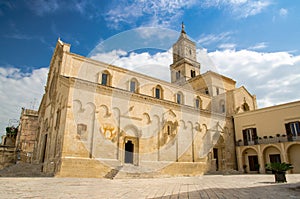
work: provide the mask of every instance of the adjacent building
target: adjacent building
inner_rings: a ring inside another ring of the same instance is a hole
[[[19,129],[16,140],[16,144],[17,158],[19,161],[26,162],[30,163],[32,159],[33,155],[36,138],[38,130],[39,130],[38,125],[38,112],[34,110],[22,108],[19,124]]]
[[[294,168],[290,173],[300,173],[300,155],[299,157],[300,149],[300,101],[293,102],[284,104],[241,113],[234,116],[236,139],[236,148],[238,168],[241,171],[245,171],[249,173],[266,173],[265,164],[272,162],[287,162],[292,164]]]

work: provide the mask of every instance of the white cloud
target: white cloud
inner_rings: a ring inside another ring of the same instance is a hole
[[[258,43],[253,46],[251,46],[247,49],[252,50],[256,50],[263,49],[267,47],[267,43],[265,42],[260,42],[262,43]]]
[[[288,14],[288,10],[284,8],[281,8],[279,11],[279,15],[283,17],[287,15]]]
[[[201,45],[208,45],[214,43],[226,42],[226,41],[230,40],[232,33],[233,32],[222,32],[224,33],[217,34],[201,35],[199,40],[196,42],[199,43]]]
[[[32,108],[33,105],[35,109],[37,109],[43,93],[47,75],[49,69],[45,68],[42,68],[34,70],[30,73],[23,73],[20,69],[12,67],[0,67],[0,102],[1,100],[0,108],[1,112],[0,117],[0,134],[5,133],[5,127],[7,126],[10,119],[14,119],[19,120],[20,115],[22,107],[28,108]],[[36,98],[36,105],[33,104]]]
[[[234,49],[236,46],[236,44],[230,43],[223,43],[225,44],[220,44],[218,47],[218,48],[223,49]]]
[[[134,0],[130,2],[122,0],[116,3],[112,4],[110,8],[105,15],[105,18],[108,23],[108,26],[117,29],[123,24],[127,24],[134,25],[139,22],[140,18],[143,17],[143,22],[140,22],[142,26],[168,27],[170,26],[172,22],[177,23],[180,18],[182,17],[184,8],[188,8],[191,6],[196,4],[198,2],[195,0],[178,0],[160,1],[162,0],[144,1]]]
[[[120,51],[114,51],[106,53],[98,53],[90,58],[101,61],[109,60],[110,64],[121,67],[141,73],[150,76],[161,79],[166,81],[170,81],[169,66],[172,61],[172,57],[171,50],[164,52],[159,52],[153,55],[146,52],[142,53],[138,53],[132,52],[128,54],[124,51],[118,50]]]
[[[249,50],[224,50],[211,52],[207,53],[206,49],[197,49],[197,58],[201,65],[201,72],[203,73],[208,70],[212,70],[236,80],[238,87],[243,85],[253,94],[257,95],[257,99],[259,107],[264,107],[296,100],[300,100],[300,93],[297,91],[300,86],[300,56],[293,56],[287,52],[261,53]],[[171,49],[167,52],[157,53],[153,55],[146,53],[131,53],[124,56],[114,52],[107,53],[106,56],[115,58],[112,64],[119,66],[161,79],[168,81],[170,81],[169,66],[172,62],[172,58]],[[105,57],[105,55],[98,54],[97,56],[92,57],[97,59]]]
[[[271,1],[269,0],[263,0],[265,1],[257,0],[205,0],[202,5],[205,7],[215,7],[221,9],[225,8],[226,12],[228,11],[238,18],[247,18],[247,17],[256,15],[260,13],[270,5],[271,5]]]
[[[254,51],[246,50],[234,51],[236,50],[227,50],[223,51],[217,51],[209,53],[209,55],[214,62],[219,72],[236,80],[239,86],[244,85],[252,94],[256,93],[259,107],[264,107],[296,100],[300,100],[300,93],[297,91],[300,86],[300,81],[299,77],[300,71],[300,56],[294,56],[286,52],[264,53],[259,53]]]

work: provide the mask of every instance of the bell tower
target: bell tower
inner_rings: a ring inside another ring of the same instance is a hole
[[[171,82],[174,83],[182,83],[200,74],[200,63],[197,62],[196,55],[196,44],[188,38],[184,29],[185,28],[183,22],[180,36],[176,43],[173,46],[173,62],[170,66],[171,76]]]

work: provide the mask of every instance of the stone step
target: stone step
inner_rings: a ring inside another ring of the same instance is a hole
[[[150,167],[144,166],[137,166],[130,164],[126,164],[122,166],[122,167],[119,171],[115,177],[115,179],[133,178],[153,178],[159,176],[159,172]]]
[[[19,162],[15,164],[4,168],[5,169],[0,170],[0,177],[49,177],[53,175],[46,174],[41,171],[42,167],[42,164],[33,164],[27,163]]]
[[[114,168],[103,177],[110,179],[114,179],[114,178],[119,172],[122,167],[123,166],[119,166],[115,168]]]

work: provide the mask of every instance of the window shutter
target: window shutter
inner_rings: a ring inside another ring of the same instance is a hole
[[[291,132],[290,123],[286,123],[285,125],[286,131],[287,136],[288,135],[292,133]]]

